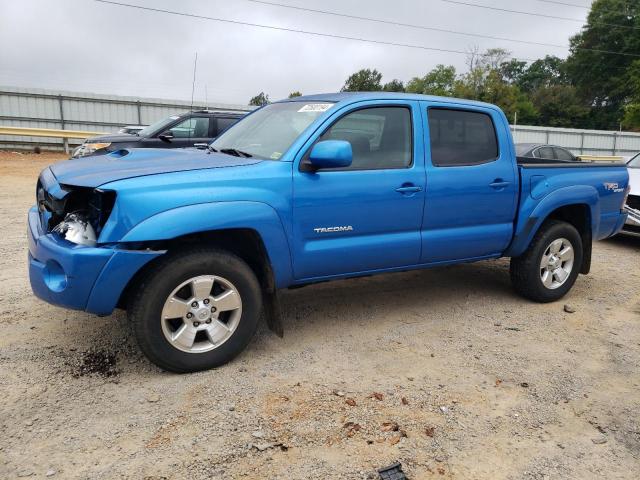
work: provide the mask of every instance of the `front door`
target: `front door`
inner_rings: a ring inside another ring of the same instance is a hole
[[[293,225],[294,229],[294,274],[297,280],[327,277],[345,274],[413,265],[419,262],[421,245],[420,232],[423,211],[425,180],[421,117],[417,102],[394,102],[387,105],[376,102],[376,107],[364,105],[336,113],[312,141],[332,140],[345,140],[351,143],[353,154],[352,166],[343,169],[321,170],[314,173],[301,172],[299,168],[300,157],[294,165]]]
[[[158,133],[153,137],[143,139],[142,146],[148,148],[178,148],[191,147],[197,143],[209,143],[212,138],[210,131],[212,120],[206,116],[191,116],[180,121],[163,131]],[[173,137],[169,140],[159,138],[161,134],[169,131]]]
[[[517,172],[510,135],[503,116],[498,110],[480,106],[462,108],[455,104],[421,102],[425,118],[425,141],[429,148],[426,163],[427,184],[423,228],[422,263],[433,263],[496,256],[501,254],[511,241],[517,205],[518,187]]]

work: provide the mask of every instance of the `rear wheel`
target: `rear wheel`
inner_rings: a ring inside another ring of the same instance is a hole
[[[510,273],[513,286],[518,293],[525,297],[538,302],[551,302],[562,298],[572,287],[575,282],[579,272],[583,254],[581,237],[575,228],[569,223],[553,220],[545,223],[537,233],[525,253],[519,257],[511,259]]]
[[[227,252],[208,249],[194,249],[179,254],[169,255],[151,268],[137,289],[128,310],[141,349],[152,362],[164,369],[181,373],[213,368],[228,362],[246,347],[256,330],[261,309],[261,293],[259,284],[253,272],[245,262],[236,256]]]

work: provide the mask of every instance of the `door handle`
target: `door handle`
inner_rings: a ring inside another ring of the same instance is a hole
[[[413,185],[406,185],[408,186],[403,186],[395,189],[397,190],[394,191],[401,193],[414,193],[422,191],[422,187]]]
[[[506,181],[504,181],[501,179],[497,179],[492,182],[489,186],[495,189],[501,189],[506,187],[510,185],[510,182]]]

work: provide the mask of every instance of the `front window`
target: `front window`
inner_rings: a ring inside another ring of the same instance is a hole
[[[177,124],[170,129],[175,138],[204,138],[208,137],[209,127],[209,118],[205,117],[191,117]]]
[[[640,168],[640,153],[632,157],[632,158],[627,164],[628,167],[631,168]]]
[[[351,166],[343,170],[360,170],[406,168],[412,164],[412,150],[411,113],[408,107],[373,107],[352,112],[343,117],[334,124],[320,137],[319,141],[328,140],[343,140],[351,143],[353,158]]]
[[[284,102],[269,105],[246,117],[231,127],[226,131],[211,144],[212,148],[218,151],[233,150],[244,152],[259,158],[279,160],[306,128],[318,117],[332,107],[333,103]]]
[[[170,117],[163,119],[152,124],[144,128],[137,133],[141,137],[148,137],[157,131],[164,132],[164,128],[175,122],[180,116],[170,116]]]

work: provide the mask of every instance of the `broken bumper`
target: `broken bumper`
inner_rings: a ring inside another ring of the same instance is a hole
[[[116,306],[124,289],[135,273],[147,263],[165,252],[151,251],[125,250],[109,247],[90,247],[73,244],[54,234],[43,232],[38,211],[34,206],[29,212],[28,218],[29,274],[32,290],[37,297],[51,304],[102,315],[109,315]]]

